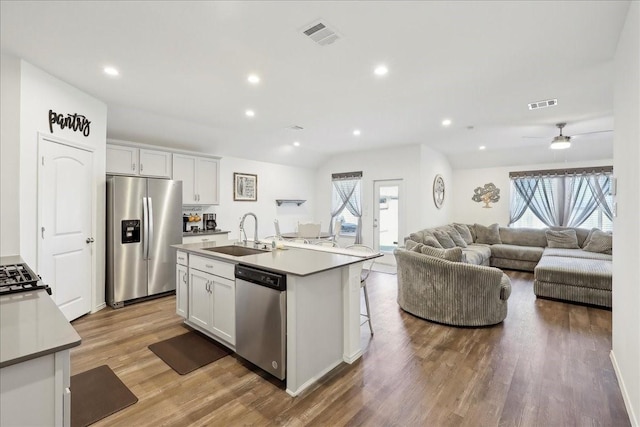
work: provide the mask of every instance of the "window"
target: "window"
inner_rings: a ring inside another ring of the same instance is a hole
[[[590,228],[598,228],[605,231],[612,231],[612,197],[609,193],[611,182],[610,175],[612,171],[611,167],[588,170],[574,169],[555,171],[521,172],[511,173],[510,227],[521,227],[542,228],[550,226],[560,226]]]
[[[331,213],[332,221],[332,225],[334,220],[342,220],[341,234],[355,236],[356,240],[355,243],[361,243],[361,232],[360,228],[361,220],[361,184],[362,172],[351,172],[347,173],[332,174],[332,209]]]

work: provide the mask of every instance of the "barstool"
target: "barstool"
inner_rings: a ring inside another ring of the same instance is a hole
[[[364,294],[365,302],[366,313],[359,314],[366,319],[360,324],[362,325],[368,322],[371,334],[372,335],[374,334],[372,326],[371,319],[369,301],[367,289],[367,280],[370,273],[374,264],[374,260],[371,260],[371,264],[369,269],[367,270],[366,274],[361,274],[361,279],[360,284]],[[346,249],[351,249],[363,252],[370,253],[376,253],[372,248],[365,245],[359,244],[352,244],[354,245],[347,246]]]

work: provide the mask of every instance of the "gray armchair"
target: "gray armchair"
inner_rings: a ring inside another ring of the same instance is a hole
[[[507,315],[507,300],[512,292],[509,278],[498,268],[448,261],[440,258],[402,249],[395,249],[394,254],[397,261],[398,303],[402,309],[416,316],[439,323],[458,326],[481,326],[497,324],[503,321]]]

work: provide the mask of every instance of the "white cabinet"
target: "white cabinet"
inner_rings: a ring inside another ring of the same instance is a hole
[[[70,426],[71,415],[70,406],[71,393],[70,388],[70,353],[68,349],[5,367],[0,369],[0,425],[5,426],[31,425],[64,426]]]
[[[235,345],[235,280],[228,279],[215,276],[210,288],[212,292],[213,306],[212,332],[226,341]]]
[[[201,271],[190,268],[189,271],[189,297],[188,320],[194,324],[206,330],[211,332],[212,328],[213,306],[212,295],[210,288],[212,282],[215,276]]]
[[[131,147],[107,144],[106,149],[106,173],[109,174],[134,175],[138,175],[138,149]]]
[[[167,152],[144,149],[139,149],[139,174],[142,176],[169,178],[172,178],[172,154]]]
[[[219,203],[219,159],[191,156],[179,154],[174,154],[173,159],[173,179],[183,181],[183,205],[210,205]]]
[[[188,283],[189,278],[188,275],[188,267],[183,265],[178,264],[176,267],[176,314],[186,319],[188,318],[189,297],[188,288],[189,290]]]
[[[235,285],[234,270],[235,264],[195,255],[189,255],[188,307],[186,307],[188,324],[203,330],[231,345],[235,345]],[[178,300],[177,305],[177,311],[180,311]],[[178,271],[181,266],[177,265]]]
[[[107,144],[106,151],[106,170],[107,174],[168,178],[172,178],[172,154],[168,152],[117,145]]]

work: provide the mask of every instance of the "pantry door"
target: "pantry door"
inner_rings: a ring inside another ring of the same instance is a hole
[[[91,311],[91,303],[93,252],[94,239],[92,235],[93,207],[93,152],[85,148],[45,136],[40,136],[39,141],[38,176],[39,185],[38,190],[38,239],[39,245],[38,256],[38,271],[43,281],[52,288],[52,297],[68,320],[73,320]]]

